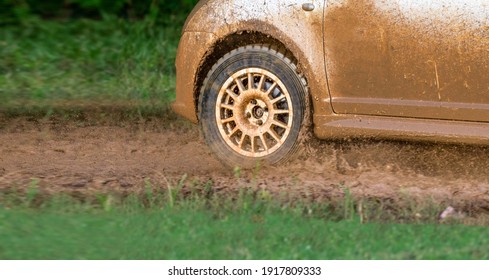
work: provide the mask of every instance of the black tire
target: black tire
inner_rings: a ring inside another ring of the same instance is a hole
[[[308,93],[305,79],[298,73],[296,65],[283,54],[271,48],[260,45],[252,45],[236,49],[225,55],[213,66],[202,86],[199,101],[199,119],[202,133],[206,142],[210,148],[220,160],[230,167],[253,168],[259,163],[267,165],[281,164],[292,158],[296,153],[308,127],[306,119],[309,115],[308,110]]]

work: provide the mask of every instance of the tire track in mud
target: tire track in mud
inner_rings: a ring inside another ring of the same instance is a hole
[[[241,171],[231,170],[218,162],[200,139],[197,128],[180,120],[170,119],[157,119],[135,122],[86,123],[73,121],[43,120],[16,118],[3,121],[0,127],[0,190],[26,189],[35,179],[41,190],[47,193],[64,192],[90,193],[109,192],[138,192],[143,190],[148,179],[154,186],[165,188],[168,183],[175,184],[186,174],[186,186],[201,186],[210,181],[214,189],[220,191],[235,191],[241,188],[253,188],[264,189],[276,195],[286,193],[290,196],[305,197],[320,201],[343,197],[347,187],[356,198],[401,199],[407,197],[449,205],[474,208],[485,213],[489,213],[489,151],[488,147],[443,145],[439,144],[383,141],[357,141],[335,142],[311,140],[297,160],[281,167],[263,167],[248,171]]]

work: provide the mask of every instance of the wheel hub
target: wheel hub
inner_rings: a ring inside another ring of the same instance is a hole
[[[265,113],[265,109],[259,106],[257,106],[253,108],[253,117],[257,119],[261,119],[264,115]]]
[[[252,98],[245,107],[245,116],[248,120],[251,125],[261,126],[268,121],[269,117],[267,103],[259,99],[256,99]]]

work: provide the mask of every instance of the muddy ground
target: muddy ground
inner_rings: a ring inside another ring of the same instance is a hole
[[[241,188],[264,188],[277,195],[284,193],[321,200],[344,196],[344,187],[349,188],[355,197],[390,199],[406,197],[472,209],[480,213],[489,213],[489,151],[488,147],[444,145],[440,144],[382,141],[358,141],[334,142],[311,140],[300,159],[282,167],[263,167],[253,171],[243,171],[238,177],[235,171],[224,166],[212,155],[200,138],[197,127],[170,114],[165,117],[132,119],[128,120],[113,118],[92,120],[88,118],[66,118],[0,117],[0,190],[28,187],[35,178],[43,192],[136,192],[144,189],[145,180],[149,180],[152,185],[166,188],[167,184],[175,184],[185,173],[187,177],[185,184],[197,185],[211,182],[215,190],[235,190]]]

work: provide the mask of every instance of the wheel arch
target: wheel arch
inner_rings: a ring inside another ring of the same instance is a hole
[[[308,110],[307,115],[312,114],[321,107],[318,99],[312,96],[321,94],[320,92],[316,92],[320,87],[317,82],[320,78],[315,76],[316,74],[311,71],[312,68],[305,54],[297,44],[292,39],[276,30],[273,36],[270,31],[268,33],[261,30],[251,29],[234,32],[222,37],[213,44],[202,60],[196,75],[194,87],[194,107],[198,116],[199,100],[201,92],[200,90],[209,72],[221,57],[235,49],[249,45],[265,45],[279,52],[292,61],[297,67],[297,72],[307,81],[307,96],[305,96]],[[264,23],[252,23],[251,26],[261,26],[263,29],[272,30],[269,26]]]

